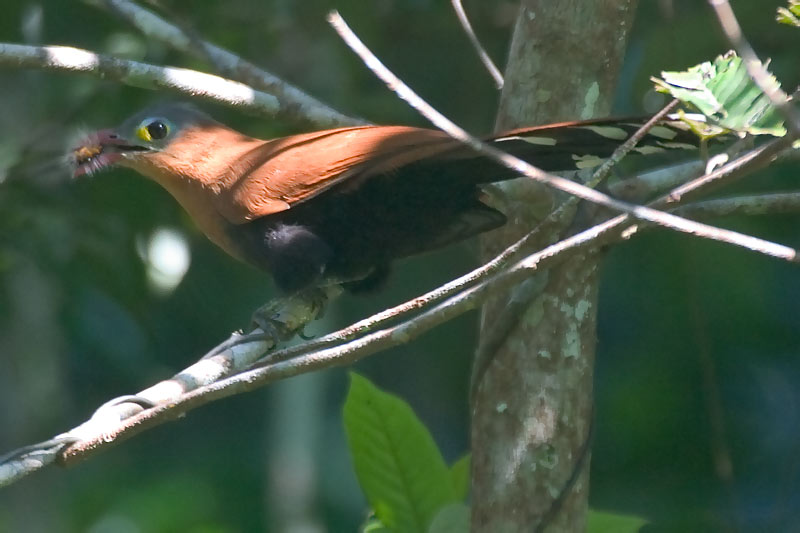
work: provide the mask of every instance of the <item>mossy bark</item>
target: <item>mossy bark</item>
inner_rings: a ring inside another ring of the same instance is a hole
[[[520,286],[512,294],[498,297],[484,306],[481,319],[482,350],[476,359],[472,405],[472,532],[493,533],[544,531],[580,532],[585,529],[589,487],[590,440],[593,414],[592,384],[596,331],[597,288],[600,253],[596,251],[566,259],[557,269],[539,275],[537,282]],[[523,0],[511,44],[496,129],[608,115],[637,0]],[[504,185],[510,224],[482,241],[486,259],[530,230],[540,213],[530,206],[554,205],[552,194],[521,179]],[[559,235],[546,235],[539,246],[557,240]]]

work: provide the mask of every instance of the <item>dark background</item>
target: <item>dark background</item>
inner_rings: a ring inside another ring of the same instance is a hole
[[[61,155],[78,131],[112,125],[162,95],[88,77],[5,69],[0,78],[0,451],[44,439],[78,424],[106,399],[140,390],[182,368],[247,321],[251,311],[273,294],[268,278],[232,261],[202,238],[165,191],[124,169],[72,182]],[[649,518],[649,531],[800,531],[799,360],[800,272],[795,267],[740,250],[661,232],[650,232],[609,251],[601,286],[596,380],[597,428],[593,455],[591,506],[601,509]],[[354,531],[366,512],[345,447],[339,411],[346,391],[346,371],[339,369],[302,377],[194,411],[181,421],[159,427],[71,469],[50,468],[0,492],[0,531],[151,532]],[[383,60],[440,110],[477,134],[491,131],[497,95],[444,0],[246,1],[167,3],[205,37],[269,69],[344,112],[378,123],[425,124],[371,76],[323,20],[334,6]],[[472,313],[403,346],[359,363],[355,369],[408,400],[430,428],[449,461],[468,449],[467,384],[476,326]],[[653,112],[648,77],[710,59],[728,49],[704,1],[642,0],[619,86],[615,114]],[[155,63],[205,68],[202,64],[148,40],[111,15],[80,2],[7,2],[0,18],[0,41],[73,45]],[[398,264],[389,287],[378,296],[344,298],[311,332],[327,331],[428,290],[474,266],[474,242]],[[797,85],[797,31],[773,23],[776,1],[752,0],[733,3],[749,38],[787,88]],[[191,246],[191,268],[173,291],[154,291],[137,248],[163,226],[180,231]],[[465,7],[490,54],[502,65],[517,5],[512,1],[467,2]],[[722,219],[717,223],[800,248],[796,216]],[[276,136],[298,131],[298,125],[254,118],[205,105],[217,117],[255,136]],[[796,188],[794,167],[784,163],[750,178],[734,189]]]

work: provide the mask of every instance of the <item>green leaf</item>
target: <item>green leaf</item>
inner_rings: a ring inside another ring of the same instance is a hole
[[[455,496],[457,500],[465,500],[469,492],[470,486],[470,462],[471,458],[470,454],[465,454],[452,465],[450,469],[450,474],[453,486]]]
[[[391,531],[379,520],[373,516],[370,516],[365,524],[361,527],[361,533],[391,533]]]
[[[378,519],[394,533],[425,533],[439,509],[457,500],[450,472],[430,434],[406,402],[395,396],[381,391],[366,379],[351,372],[351,383],[343,414],[345,429],[359,483]]]
[[[800,27],[800,0],[790,0],[789,5],[787,8],[782,7],[778,8],[777,21],[781,23],[797,27]]]
[[[640,517],[589,510],[588,514],[587,533],[636,533],[648,522]]]
[[[769,99],[751,79],[741,59],[731,52],[723,56],[719,56],[712,62],[705,62],[682,72],[662,72],[662,79],[653,78],[659,91],[668,93],[706,115],[712,123],[728,130],[756,135],[765,134],[782,137],[786,132],[781,114],[774,108]],[[776,79],[770,75],[769,84],[774,87],[781,87]]]
[[[464,503],[456,502],[447,505],[440,510],[434,518],[427,533],[469,533],[470,527],[470,507]]]

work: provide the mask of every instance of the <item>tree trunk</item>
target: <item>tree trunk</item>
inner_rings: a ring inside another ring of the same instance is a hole
[[[593,411],[592,388],[596,330],[598,251],[570,258],[551,272],[540,274],[535,282],[521,285],[508,297],[495,298],[484,307],[481,320],[481,348],[474,367],[472,407],[472,532],[501,533],[543,531],[584,531],[588,501],[590,445]],[[513,35],[496,129],[608,115],[630,25],[634,16],[636,0],[523,0]],[[533,206],[553,203],[551,194],[521,179],[504,184],[510,224],[483,241],[487,258],[529,231],[535,223]],[[558,235],[548,235],[541,246],[558,239]]]

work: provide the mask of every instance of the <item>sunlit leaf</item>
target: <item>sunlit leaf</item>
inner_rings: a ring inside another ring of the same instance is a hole
[[[730,52],[729,54],[717,57],[713,62],[702,63],[682,72],[662,72],[662,79],[653,78],[658,90],[668,93],[704,114],[713,124],[732,131],[756,135],[765,134],[780,136],[784,135],[786,131],[783,124],[783,118],[765,94],[751,79],[741,59]],[[768,83],[773,87],[781,86],[771,74]]]
[[[778,7],[777,21],[781,23],[797,27],[800,27],[800,0],[789,0],[789,4],[788,7]]]
[[[430,434],[406,402],[395,396],[380,390],[363,377],[351,373],[351,384],[343,414],[345,429],[357,477],[369,503],[379,520],[394,533],[424,533],[439,510],[447,504],[457,500],[450,472]]]

